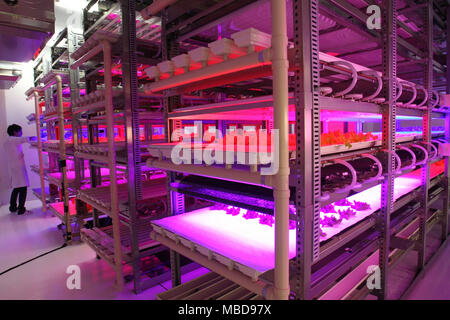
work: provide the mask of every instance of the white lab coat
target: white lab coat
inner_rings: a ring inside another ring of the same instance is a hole
[[[5,154],[6,158],[6,164],[8,168],[9,178],[9,188],[17,188],[26,186],[29,187],[29,181],[25,164],[23,151],[22,150],[22,143],[29,142],[29,137],[22,137],[8,136],[6,141],[4,145]]]

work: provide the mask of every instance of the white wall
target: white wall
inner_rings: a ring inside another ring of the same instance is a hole
[[[6,128],[11,124],[16,123],[22,127],[24,136],[36,136],[36,127],[34,123],[29,125],[26,116],[35,112],[33,100],[26,101],[25,93],[29,88],[33,86],[33,72],[31,62],[25,64],[22,72],[22,76],[18,83],[13,88],[6,90],[0,90],[0,205],[9,202],[9,198],[10,192],[7,181],[8,175],[4,163],[5,159],[4,155],[4,142],[7,135]],[[40,187],[39,176],[30,170],[30,164],[38,164],[37,149],[31,149],[28,144],[24,144],[23,149],[30,182],[30,187]],[[28,199],[33,198],[32,194],[29,189],[29,193]]]
[[[34,112],[34,100],[26,101],[25,93],[29,88],[33,86],[33,79],[32,60],[24,65],[21,79],[13,88],[6,90],[0,90],[0,205],[9,203],[10,190],[9,190],[6,182],[8,177],[6,169],[2,163],[5,161],[3,156],[4,150],[3,144],[4,140],[7,135],[6,130],[8,125],[15,123],[22,127],[24,136],[36,136],[36,130],[35,124],[28,125],[28,121],[25,117]],[[72,23],[73,15],[80,19],[81,10],[86,4],[87,0],[82,0],[74,2],[73,0],[59,0],[55,6],[55,37],[68,23]],[[40,187],[39,176],[30,170],[30,165],[38,163],[37,149],[31,149],[28,144],[24,144],[23,149],[30,182],[30,188]],[[34,197],[30,189],[28,195],[29,200]],[[47,44],[51,45],[52,41]]]

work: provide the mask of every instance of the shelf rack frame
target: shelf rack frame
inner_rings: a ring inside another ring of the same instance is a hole
[[[138,91],[137,64],[142,64],[159,62],[157,59],[137,56],[138,47],[149,56],[156,47],[158,27],[153,28],[148,24],[142,21],[136,10],[137,2],[124,0],[114,4],[104,12],[101,18],[83,33],[88,36],[86,50],[75,53],[76,61],[72,64],[72,68],[89,68],[94,71],[87,72],[85,77],[87,94],[91,99],[94,91],[97,98],[95,103],[78,100],[75,104],[77,119],[87,114],[86,124],[88,128],[88,148],[79,148],[75,155],[81,158],[88,158],[91,172],[91,187],[98,187],[101,181],[98,168],[108,166],[110,174],[110,200],[107,214],[112,220],[112,233],[110,229],[106,241],[110,241],[114,256],[102,256],[102,248],[89,237],[89,230],[83,230],[83,237],[97,253],[99,257],[105,258],[116,272],[116,287],[119,292],[123,289],[123,263],[132,266],[133,291],[137,294],[158,282],[166,280],[164,274],[147,280],[141,265],[141,258],[157,253],[164,248],[160,245],[150,253],[142,248],[140,235],[142,231],[141,224],[146,223],[138,217],[137,208],[139,200],[143,199],[141,147],[139,124],[144,123],[145,137],[151,136],[152,123],[162,121],[160,112],[149,114],[140,110],[140,101],[145,102]],[[119,202],[118,188],[116,171],[119,165],[125,167],[127,203]],[[106,119],[107,150],[99,149],[99,125],[105,123]],[[119,230],[127,228],[127,240],[130,249],[127,255],[127,259],[123,261],[122,242]],[[117,124],[124,126],[125,143],[114,142],[114,127]],[[104,211],[90,203],[94,208],[94,227],[98,229],[100,237],[105,236],[101,231],[99,217]],[[120,56],[122,74],[119,76],[112,76],[112,66],[117,60]],[[102,56],[104,61],[103,67],[104,71],[103,76],[96,75],[102,67],[91,65],[93,61],[101,61]],[[97,82],[105,85],[104,98],[98,99],[98,94],[103,95],[97,88]],[[120,107],[123,120],[116,121],[114,111]],[[123,90],[112,87],[119,77]],[[117,16],[102,26],[111,12]],[[162,191],[158,189],[154,196],[157,202]],[[79,199],[88,202],[83,196],[83,190],[79,190]],[[97,116],[99,111],[106,111],[106,116]],[[157,23],[159,18],[151,19]],[[152,99],[159,98],[154,95]]]
[[[311,283],[311,271],[312,263],[319,258],[319,249],[320,193],[320,120],[319,92],[320,82],[319,67],[319,44],[318,19],[319,1],[314,0],[310,1],[293,1],[294,30],[300,30],[294,34],[294,43],[298,65],[296,65],[294,94],[296,115],[296,156],[294,173],[296,184],[296,197],[295,201],[297,218],[297,253],[295,261],[296,267],[295,281],[296,286],[294,290],[297,299],[311,299],[310,293]]]
[[[167,33],[168,13],[167,9],[163,9],[161,13],[161,55],[163,60],[168,60],[180,54],[180,44],[177,38],[177,32],[171,33]],[[171,142],[171,137],[170,133],[178,128],[181,128],[181,121],[177,121],[169,120],[168,114],[181,102],[181,97],[178,95],[174,95],[168,90],[163,90],[163,108],[166,138],[166,142]],[[167,200],[169,215],[176,215],[184,212],[184,208],[185,198],[184,194],[171,190],[171,185],[175,180],[175,175],[172,171],[167,174],[167,189],[168,191]],[[181,285],[181,271],[180,254],[170,248],[169,250],[172,286],[175,287]]]
[[[444,186],[443,208],[442,227],[442,240],[445,241],[450,233],[449,217],[450,213],[449,207],[450,199],[450,166],[449,157],[446,157],[445,161],[444,178],[443,182]],[[446,63],[447,67],[446,74],[447,78],[446,87],[446,92],[450,93],[450,74],[450,68],[447,66],[450,66],[450,55],[448,54],[450,51],[450,7],[448,7],[446,12],[447,20],[446,30],[447,42],[447,50]],[[447,113],[445,120],[445,140],[450,143],[450,114]]]
[[[74,216],[70,214],[69,205],[69,185],[67,177],[67,150],[65,138],[64,139],[66,121],[71,123],[70,112],[63,107],[63,99],[62,86],[69,83],[71,87],[71,95],[73,91],[73,84],[77,85],[79,81],[71,81],[73,77],[78,76],[78,70],[55,69],[55,64],[60,61],[62,56],[75,50],[78,44],[79,39],[73,36],[80,27],[75,22],[80,21],[75,14],[72,18],[72,24],[68,26],[60,33],[51,47],[47,46],[38,58],[39,63],[34,67],[42,65],[42,74],[34,80],[40,82],[44,85],[38,88],[39,95],[44,94],[46,111],[44,115],[43,121],[46,125],[47,137],[58,140],[58,148],[44,148],[48,152],[49,162],[49,173],[56,172],[60,172],[62,176],[56,180],[49,179],[49,184],[60,188],[62,196],[63,206],[63,212],[58,212],[57,216],[62,220],[62,224],[65,228],[64,236],[66,241],[70,243],[73,237],[72,224],[74,222],[81,226],[83,222],[81,216],[77,215]],[[43,151],[41,139],[41,109],[36,99],[36,125],[38,140],[39,165],[40,169],[39,171],[41,182],[41,193],[40,197],[43,204],[43,210],[47,211],[47,197],[45,193],[45,185],[43,180],[46,178],[44,172],[42,154]],[[67,49],[63,50],[56,50],[56,48],[63,40],[67,40]],[[53,105],[54,97],[56,97],[57,106],[56,111]],[[56,136],[56,129],[59,129],[59,137]],[[56,84],[56,93],[53,89]],[[59,51],[60,56],[55,57]],[[53,188],[49,188],[51,193]],[[53,212],[55,208],[51,208]]]
[[[379,234],[379,260],[380,280],[381,284],[377,294],[379,299],[385,299],[387,294],[388,274],[388,262],[390,243],[390,216],[393,211],[394,199],[393,201],[394,183],[395,161],[393,154],[396,148],[395,131],[396,107],[395,100],[397,89],[396,83],[397,69],[397,27],[396,23],[397,17],[396,0],[386,0],[382,2],[382,37],[383,41],[382,50],[382,63],[384,83],[383,95],[387,102],[384,106],[382,116],[382,148],[388,151],[383,163],[387,170],[382,186],[381,199],[381,209],[376,217],[377,227]]]
[[[398,114],[409,114],[417,116],[424,116],[428,129],[423,136],[424,143],[431,140],[431,109],[432,102],[428,100],[428,108],[424,111],[417,109],[414,110],[396,106],[395,100],[396,96],[396,80],[397,69],[396,54],[397,50],[402,56],[408,51],[417,53],[423,55],[424,59],[429,61],[427,65],[428,69],[436,65],[439,69],[439,63],[433,60],[433,55],[419,50],[412,45],[408,45],[404,39],[397,35],[396,30],[400,27],[405,28],[404,24],[398,22],[396,8],[396,0],[386,0],[382,3],[384,16],[383,23],[383,28],[380,34],[373,34],[374,38],[381,38],[378,42],[382,43],[383,71],[385,87],[383,94],[387,102],[380,106],[368,103],[367,104],[373,112],[382,114],[383,129],[382,136],[382,148],[391,151],[386,153],[387,155],[384,161],[387,165],[388,171],[383,182],[382,209],[376,217],[377,221],[375,225],[378,232],[377,241],[378,255],[381,260],[380,265],[382,277],[382,290],[371,292],[377,295],[379,299],[385,299],[387,296],[388,270],[393,265],[389,263],[390,245],[398,245],[397,239],[391,240],[390,214],[400,207],[393,200],[393,192],[395,172],[395,159],[392,152],[396,150],[395,133],[395,121],[398,109]],[[301,237],[308,237],[307,240],[298,239],[298,245],[305,246],[301,241],[308,241],[307,250],[296,258],[300,261],[298,269],[296,270],[299,284],[295,289],[297,290],[297,298],[307,299],[315,298],[313,292],[317,293],[317,288],[311,288],[310,278],[311,268],[315,261],[314,240],[314,215],[312,214],[306,219],[304,215],[297,213],[297,226],[303,223],[307,226],[301,233]],[[350,110],[357,111],[362,104],[359,102],[347,101],[323,97],[324,100],[328,99],[332,102],[336,101],[339,105],[335,110]],[[312,100],[307,106],[312,110],[314,106],[320,111],[319,105],[313,105],[315,91],[312,89],[307,91],[300,88],[294,99],[298,99],[298,96]],[[166,90],[170,97],[176,96],[181,93],[185,93],[194,88],[206,89],[208,84],[201,84],[196,87],[187,85],[186,88]],[[304,51],[310,54],[311,48],[310,33],[300,43]],[[318,5],[318,1],[303,1],[300,5],[305,6],[304,12],[310,12],[310,8]],[[308,156],[304,151],[301,155],[297,154],[297,159],[301,159],[307,157],[312,166],[314,159],[310,153],[312,148],[308,144]],[[302,76],[311,83],[313,78],[311,67],[313,64],[309,62],[307,70]],[[312,127],[318,123],[313,121],[308,121],[314,117],[309,114],[309,120],[303,120],[298,126],[307,127],[306,122]],[[308,210],[312,213],[315,209],[314,196],[309,196],[310,200]],[[167,121],[169,130],[166,132],[170,133],[177,119],[172,118]],[[425,185],[423,194],[428,197],[430,186],[429,178],[424,184]],[[317,23],[317,17],[313,15],[306,15],[310,24]],[[198,30],[190,30],[188,35],[182,35],[182,40],[184,40],[198,31]],[[448,179],[447,182],[447,200],[444,199],[445,211],[448,211]],[[357,11],[352,10],[351,5],[344,5],[353,15],[358,15]],[[313,129],[310,130],[304,135],[308,134],[315,143]],[[174,175],[176,171],[183,172],[172,167],[166,169],[171,171],[170,175]],[[312,186],[316,183],[314,176],[310,181],[308,178],[308,185]],[[297,204],[297,211],[301,211],[298,206],[307,206],[301,203],[301,196]],[[206,26],[198,26],[199,30],[203,30],[212,25],[212,22]],[[169,102],[165,103],[165,111],[170,113]],[[426,89],[431,97],[432,85],[428,85]],[[427,162],[424,169],[428,168],[428,173],[431,162]],[[332,2],[342,5],[344,1],[333,1]],[[309,32],[314,29],[310,27],[302,32]],[[426,202],[426,212],[428,212],[429,202]],[[363,15],[359,15],[358,19],[364,18],[362,21],[366,20]],[[448,176],[448,163],[446,166],[446,176]],[[162,58],[167,60],[170,56],[166,55]],[[300,103],[295,102],[298,111]],[[400,43],[401,48],[397,49],[397,43]],[[417,60],[410,63],[423,63]],[[170,212],[175,213],[176,209],[172,208]],[[448,114],[445,114],[446,121],[448,122]],[[163,35],[165,31],[164,22],[163,23]],[[320,173],[318,181],[320,190]],[[445,221],[448,221],[448,214],[446,215]],[[175,30],[173,26],[168,30]],[[433,39],[428,36],[429,42]],[[343,24],[348,27],[348,22]],[[318,141],[320,147],[320,135]],[[438,198],[432,198],[434,202]],[[299,136],[297,136],[297,143],[299,140]],[[447,236],[447,232],[445,232],[445,239]],[[447,133],[446,140],[449,138]],[[367,30],[362,32],[366,34]],[[224,84],[219,81],[218,84]],[[163,86],[161,84],[155,86]],[[193,171],[193,175],[197,174]],[[309,257],[305,256],[309,253]],[[189,29],[196,29],[192,27]],[[298,272],[303,273],[299,275]]]

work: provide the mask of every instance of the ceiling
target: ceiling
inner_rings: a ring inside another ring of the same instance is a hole
[[[21,73],[21,66],[16,62],[27,62],[32,59],[36,51],[41,48],[54,32],[54,26],[55,18],[53,1],[43,0],[19,0],[9,6],[5,1],[0,1],[0,89],[9,89],[20,79]]]

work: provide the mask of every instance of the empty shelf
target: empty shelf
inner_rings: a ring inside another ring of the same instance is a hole
[[[111,215],[111,201],[110,186],[104,186],[95,188],[80,190],[77,193],[77,198],[106,214]],[[167,189],[166,180],[161,178],[145,181],[142,184],[142,189],[143,199],[149,199],[161,197],[167,195]],[[127,203],[128,199],[128,184],[118,184],[118,194],[119,204],[123,205]]]
[[[206,274],[188,282],[157,295],[156,298],[159,300],[262,300],[263,298],[225,278],[213,272],[210,272]]]

